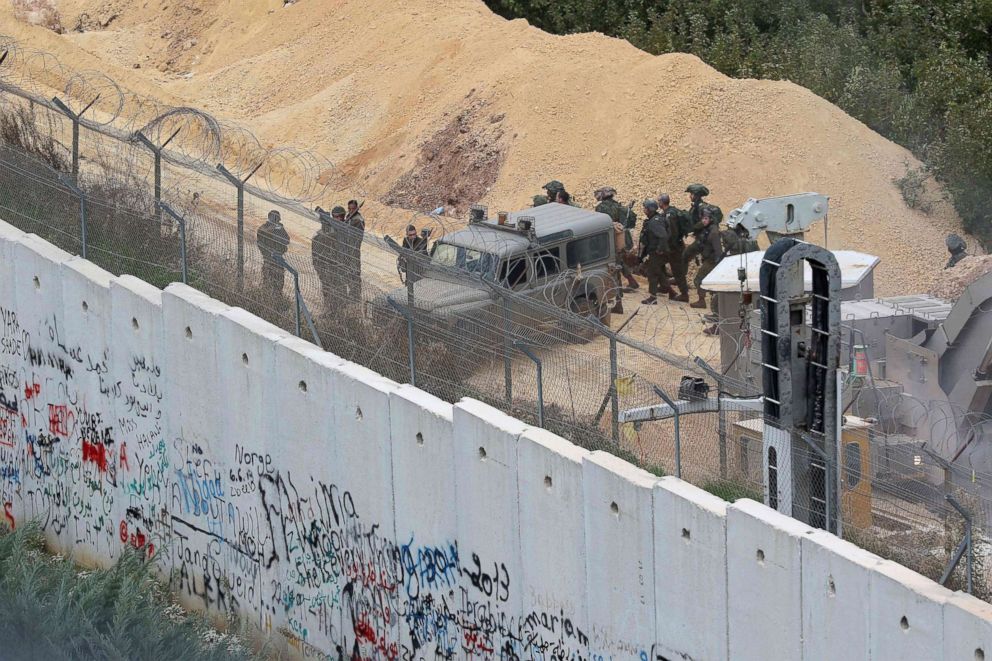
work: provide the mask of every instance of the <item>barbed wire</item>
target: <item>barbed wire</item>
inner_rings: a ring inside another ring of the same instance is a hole
[[[675,395],[684,377],[706,377],[716,391],[755,392],[755,380],[724,375],[718,384],[693,362],[697,357],[719,366],[723,339],[740,361],[751,363],[749,333],[701,336],[705,314],[679,305],[630,306],[637,293],[624,295],[616,281],[600,272],[588,273],[527,253],[527,267],[547,284],[539,293],[514,290],[508,279],[430,261],[431,277],[406,286],[397,267],[398,252],[384,237],[412,225],[439,238],[455,231],[474,232],[481,246],[497,255],[506,248],[506,239],[438,213],[378,207],[362,233],[323,222],[312,206],[331,197],[367,199],[359,187],[346,181],[331,162],[309,150],[265,146],[249,129],[193,108],[165,106],[127,90],[101,74],[74,72],[49,54],[26,48],[0,35],[0,51],[9,51],[0,71],[0,100],[10,112],[22,113],[65,159],[70,150],[70,120],[50,99],[57,92],[74,114],[97,99],[82,121],[80,186],[87,191],[91,213],[90,258],[114,273],[133,273],[161,286],[177,279],[179,248],[175,226],[158,212],[151,194],[153,152],[136,138],[139,132],[162,152],[162,199],[187,219],[190,283],[208,293],[289,329],[294,325],[292,296],[284,277],[270,286],[271,271],[254,238],[271,207],[280,209],[293,237],[283,257],[299,273],[301,297],[314,314],[321,341],[330,351],[402,381],[409,376],[406,328],[415,324],[414,361],[422,387],[450,401],[471,395],[532,423],[537,421],[536,365],[517,346],[527,346],[543,362],[545,426],[591,449],[607,449],[660,473],[671,472],[676,462],[672,420],[620,424],[614,437],[607,412],[612,393],[623,411],[658,404],[656,387]],[[926,453],[890,419],[925,426],[931,439],[957,447],[990,422],[988,416],[894,392],[882,392],[869,402],[854,401],[857,414],[880,421],[864,438],[887,466],[872,477],[878,489],[868,509],[906,528],[884,533],[900,556],[926,570],[948,541],[947,522],[957,516],[915,458]],[[760,500],[766,499],[760,441],[746,441],[745,428],[768,421],[760,414],[724,411],[686,416],[681,423],[683,477],[710,489],[728,485]],[[59,167],[0,148],[0,207],[5,219],[78,254],[80,246],[75,193],[61,181]],[[992,474],[956,470],[946,488],[972,500],[985,528],[992,517]],[[246,245],[243,282],[236,275],[238,244],[234,223],[235,191],[217,165],[243,180]],[[596,320],[614,313],[625,332],[615,334]],[[405,303],[411,292],[415,299],[410,321],[389,302]],[[436,319],[431,312],[446,305],[456,310],[463,300],[467,311]],[[749,319],[724,319],[718,325],[731,331]],[[616,363],[610,363],[611,337],[616,340]],[[939,531],[935,541],[921,541],[921,535]],[[857,530],[852,514],[844,513],[845,523]],[[881,536],[885,529],[873,524],[866,529]],[[324,230],[338,238],[321,244]]]

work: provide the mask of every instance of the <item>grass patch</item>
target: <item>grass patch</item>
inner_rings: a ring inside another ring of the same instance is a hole
[[[746,484],[739,482],[723,480],[706,482],[702,487],[702,489],[726,501],[731,503],[744,498],[750,499],[760,503],[764,502],[764,498],[763,493],[752,485]]]
[[[42,533],[36,524],[28,523],[12,531],[0,525],[0,639],[3,659],[152,659],[233,660],[260,658],[249,651],[237,637],[219,633],[210,627],[203,617],[187,613],[170,600],[166,588],[153,577],[149,563],[135,552],[127,552],[108,570],[83,571],[66,558],[45,553]]]

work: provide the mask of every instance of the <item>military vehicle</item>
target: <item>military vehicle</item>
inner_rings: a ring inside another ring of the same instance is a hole
[[[408,307],[459,328],[497,325],[503,318],[501,298],[508,302],[507,313],[513,323],[547,329],[561,321],[544,304],[548,303],[583,316],[594,315],[607,326],[619,292],[615,277],[615,241],[612,221],[608,215],[566,205],[551,203],[517,212],[501,213],[497,219],[488,218],[483,207],[473,207],[467,227],[448,234],[434,242],[428,259],[421,257],[420,278],[413,284],[390,292],[387,297],[393,306]]]

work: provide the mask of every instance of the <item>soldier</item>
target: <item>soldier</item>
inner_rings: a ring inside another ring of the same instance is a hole
[[[549,203],[548,197],[546,195],[542,195],[534,195],[532,199],[532,207],[536,207],[544,205]]]
[[[649,284],[649,295],[641,304],[654,305],[657,301],[657,294],[666,289],[671,298],[676,297],[666,276],[664,255],[669,246],[669,237],[665,220],[658,212],[658,206],[656,200],[648,199],[643,202],[646,219],[640,237],[640,259],[642,263],[646,263],[646,273]]]
[[[687,281],[687,270],[683,255],[685,249],[684,234],[681,212],[670,205],[670,196],[663,193],[658,197],[659,213],[665,221],[668,238],[668,242],[664,257],[665,262],[669,265],[675,284],[680,292],[676,295],[673,289],[669,286],[669,299],[679,302],[689,302],[689,289]]]
[[[964,240],[958,234],[951,234],[945,239],[945,244],[951,256],[945,266],[945,270],[953,267],[964,258],[968,256],[966,250],[967,246]]]
[[[709,191],[707,187],[701,184],[690,184],[686,189],[686,193],[689,193],[690,205],[688,212],[689,221],[689,227],[693,228],[701,222],[701,208],[705,205],[704,198],[709,195]]]
[[[348,205],[348,211],[343,221],[345,226],[343,233],[343,255],[345,283],[347,293],[352,300],[358,302],[362,301],[361,262],[361,250],[363,237],[365,229],[365,221],[359,210],[360,206],[356,200],[349,200]]]
[[[555,202],[566,205],[571,205],[571,196],[566,190],[562,189],[557,192]]]
[[[713,213],[710,208],[704,207],[701,212],[700,230],[695,243],[687,248],[686,253],[692,250],[701,257],[701,264],[694,278],[694,285],[697,290],[698,300],[690,304],[690,307],[700,309],[706,307],[706,294],[700,287],[702,282],[709,273],[715,268],[722,258],[723,254],[722,244],[718,225],[712,219]]]
[[[346,213],[344,208],[336,205],[329,214],[319,207],[315,208],[322,225],[311,241],[313,267],[320,283],[325,313],[329,312],[332,308],[332,296],[338,292],[341,276],[342,260],[340,240],[335,230],[337,223],[343,222]]]
[[[617,243],[617,264],[623,277],[627,282],[626,292],[639,289],[639,284],[634,278],[627,260],[628,256],[633,248],[633,240],[631,231],[636,225],[637,220],[635,212],[629,207],[624,207],[614,199],[616,192],[613,187],[604,187],[593,192],[598,203],[594,211],[609,215],[614,222],[615,229],[622,234],[622,241],[618,236]]]
[[[420,279],[421,270],[418,263],[421,257],[425,258],[428,253],[428,242],[429,230],[425,229],[423,236],[419,235],[415,226],[411,224],[406,227],[405,236],[401,247],[410,251],[414,254],[401,254],[398,259],[398,268],[408,282],[415,282]]]
[[[560,191],[566,191],[564,186],[559,180],[552,180],[543,187],[547,192],[548,201],[557,201],[557,196]],[[569,194],[567,204],[576,207],[580,206],[572,200]]]
[[[263,257],[262,274],[262,285],[270,294],[281,295],[284,283],[285,272],[279,260],[287,253],[289,244],[289,237],[288,233],[281,223],[281,214],[276,210],[271,210],[268,214],[267,221],[257,230],[257,243]]]

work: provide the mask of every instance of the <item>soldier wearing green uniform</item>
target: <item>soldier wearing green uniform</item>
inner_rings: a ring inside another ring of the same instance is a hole
[[[617,251],[617,264],[627,282],[627,290],[634,290],[639,289],[639,285],[635,279],[625,258],[633,248],[633,240],[631,232],[636,226],[637,220],[636,213],[629,207],[625,207],[614,199],[616,192],[613,187],[604,187],[595,191],[594,195],[598,202],[595,211],[610,216],[612,220],[623,228],[624,238],[624,248]]]
[[[262,286],[271,295],[281,296],[285,277],[285,272],[281,260],[288,250],[290,239],[287,231],[282,224],[280,212],[272,209],[268,214],[266,222],[260,226],[257,232],[257,244],[263,257],[262,272]]]
[[[532,199],[532,207],[536,207],[544,205],[549,203],[548,197],[546,195],[542,195],[534,195]]]
[[[700,287],[703,280],[717,265],[723,257],[723,248],[718,224],[712,220],[713,213],[710,208],[704,207],[701,212],[701,217],[696,242],[687,248],[686,254],[691,250],[701,258],[701,263],[694,278],[694,285],[697,290],[698,300],[690,304],[690,307],[700,309],[706,307],[706,294]]]
[[[659,214],[664,220],[668,237],[668,242],[666,250],[663,256],[671,271],[675,285],[680,290],[677,295],[669,286],[669,299],[679,302],[689,302],[689,289],[686,277],[687,273],[686,263],[683,258],[685,247],[684,239],[685,235],[681,212],[670,205],[670,197],[666,194],[661,194],[658,199]]]
[[[967,246],[964,240],[958,234],[951,234],[945,239],[945,244],[950,254],[950,258],[945,266],[945,270],[953,267],[964,258],[968,256],[967,251]]]
[[[552,180],[543,186],[543,188],[547,193],[547,199],[552,202],[556,201],[560,191],[565,191],[564,185],[559,180]],[[572,200],[569,198],[568,205],[577,207],[581,206]]]
[[[641,304],[654,305],[657,301],[657,294],[666,291],[671,299],[676,297],[670,285],[665,270],[665,253],[669,250],[670,240],[668,233],[668,224],[665,219],[658,211],[658,203],[654,200],[650,199],[643,202],[646,219],[640,237],[640,261],[646,265],[645,269],[649,284],[649,295]]]

